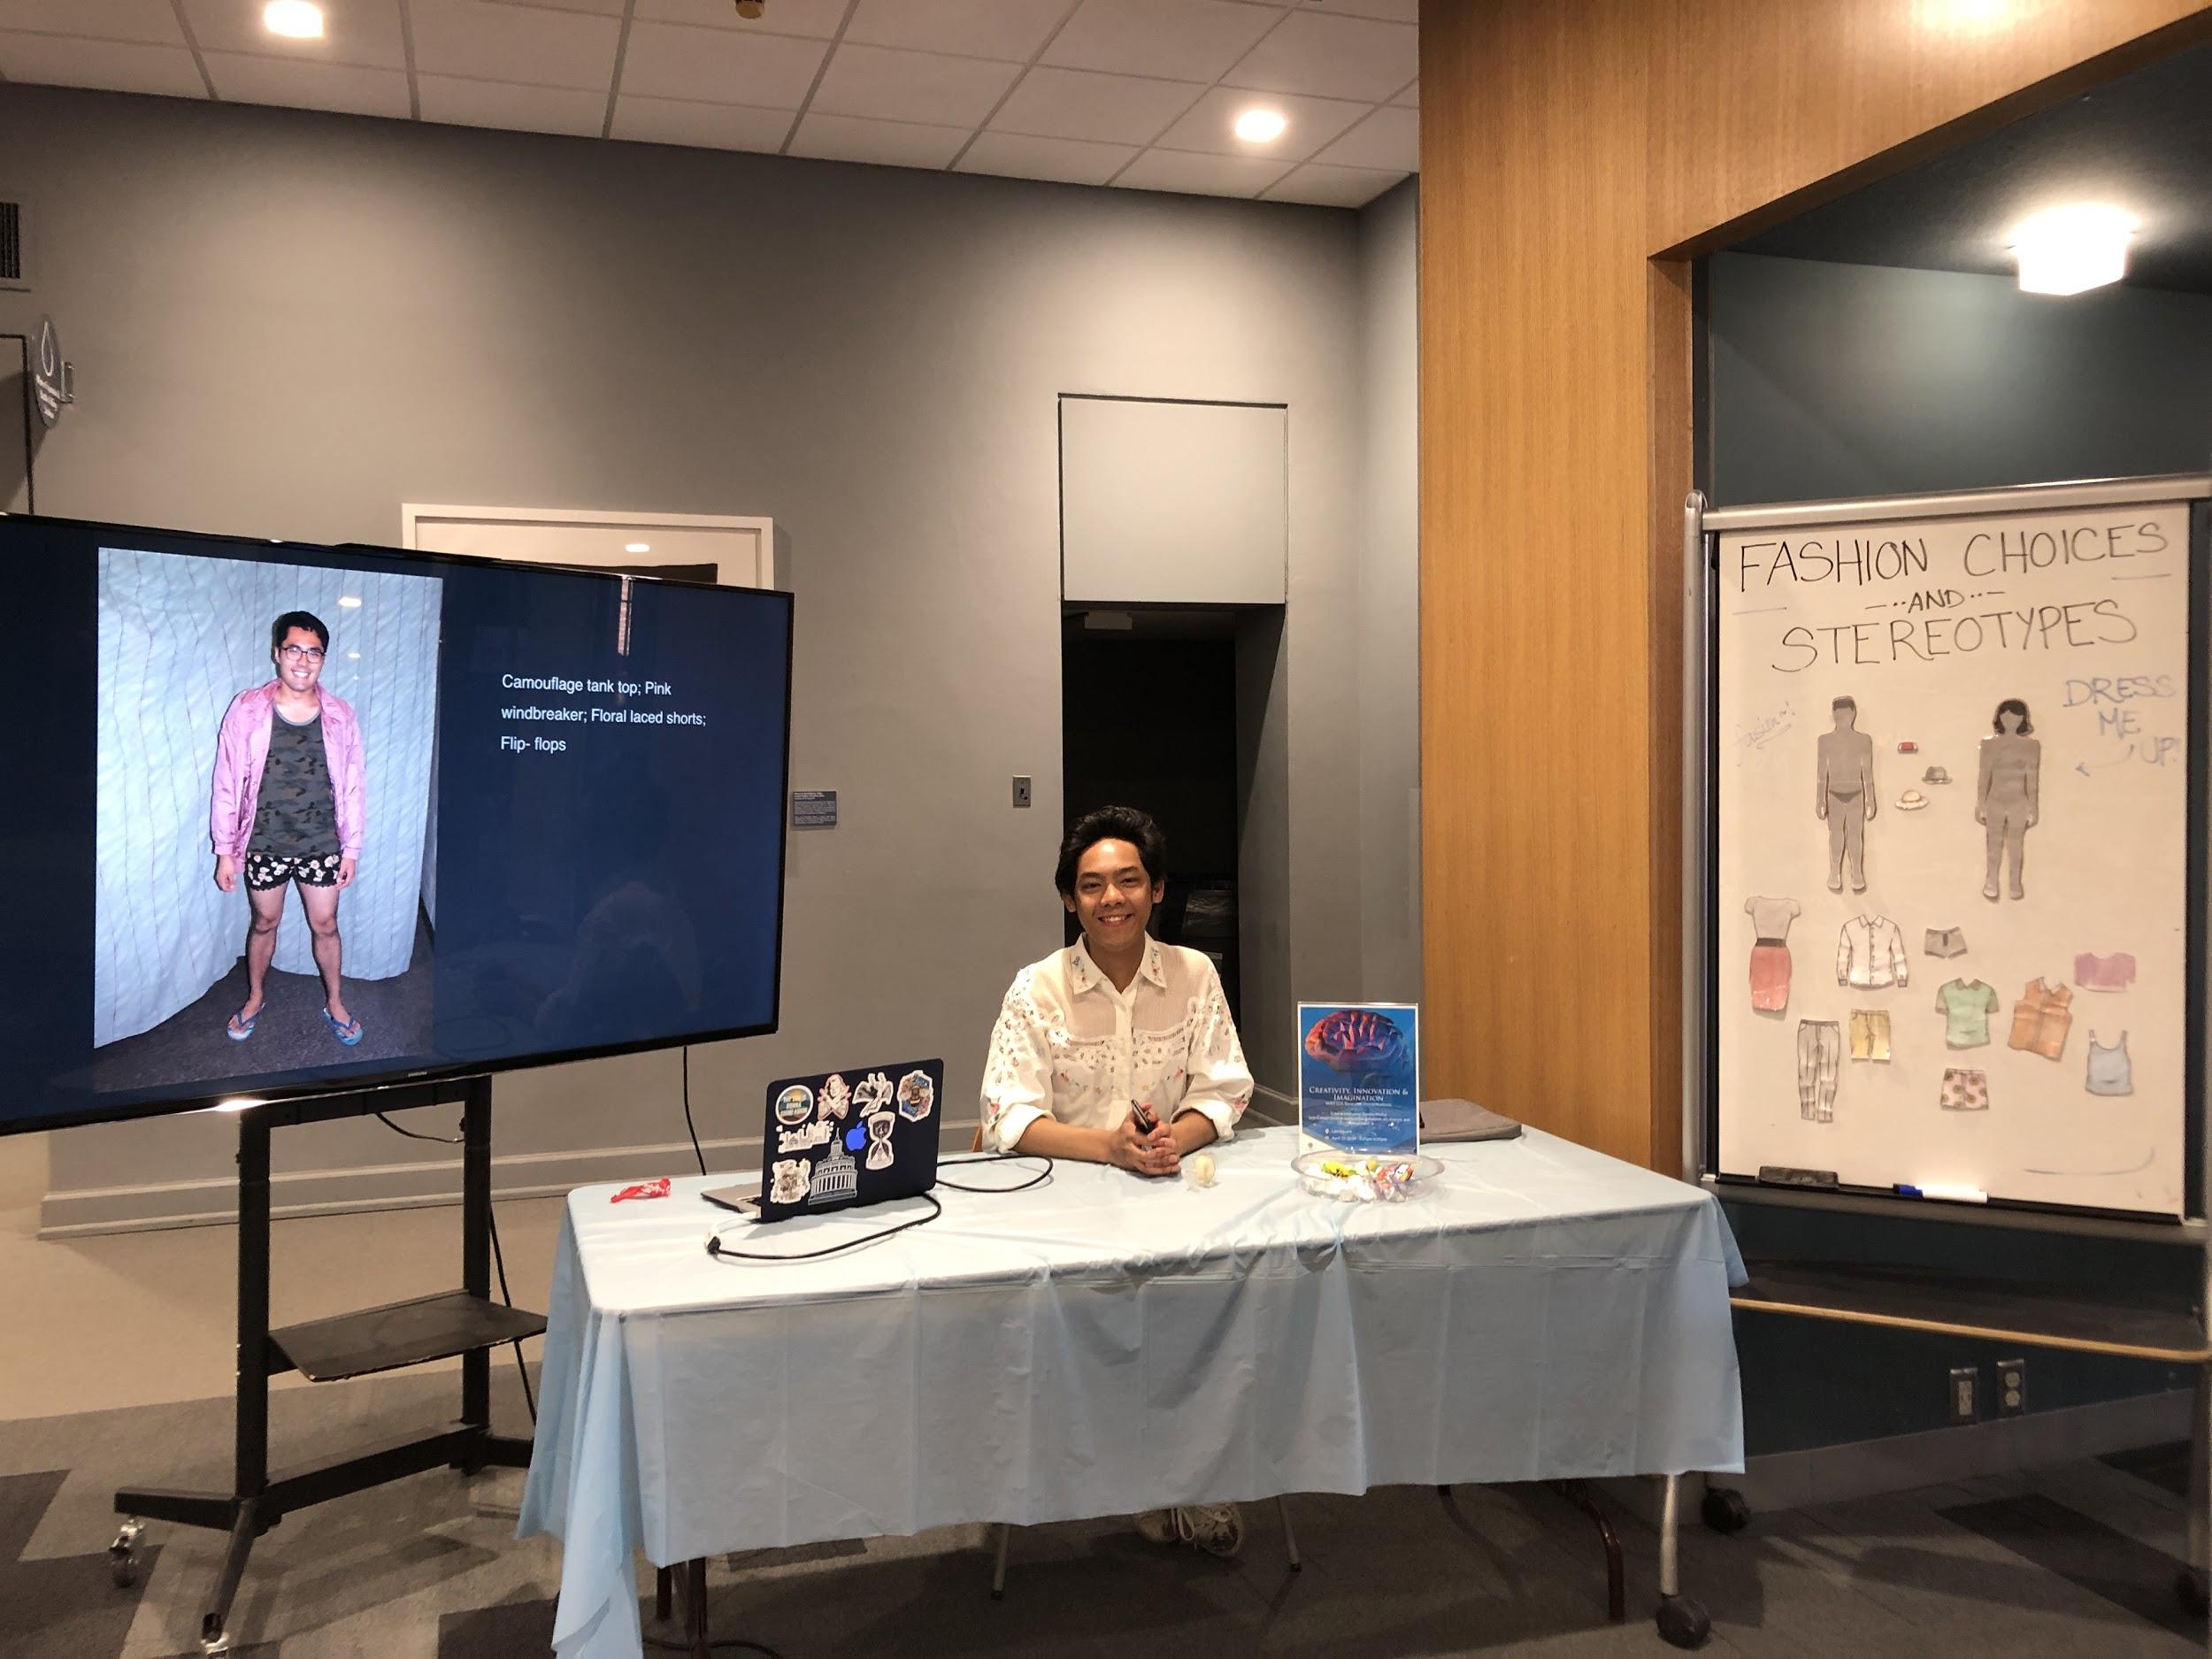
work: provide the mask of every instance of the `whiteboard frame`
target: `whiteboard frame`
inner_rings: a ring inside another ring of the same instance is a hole
[[[2207,869],[2208,748],[2212,748],[2212,708],[2207,708],[2206,663],[2212,640],[2193,632],[2190,640],[2187,844],[2190,856],[2186,947],[2193,1018],[2185,1072],[2185,1150],[2198,1171],[2185,1217],[2178,1221],[2013,1201],[1956,1205],[1868,1193],[1777,1187],[1718,1176],[1716,1010],[1712,993],[1717,926],[1714,867],[1717,806],[1714,787],[1715,675],[1718,658],[1714,572],[1721,533],[1841,524],[1872,517],[1929,518],[2080,510],[2142,503],[2189,503],[2192,577],[2202,578],[2208,563],[2206,502],[2212,501],[2212,473],[2181,473],[1948,492],[1709,509],[1701,491],[1691,491],[1685,503],[1683,529],[1682,932],[1683,1177],[1730,1201],[2170,1243],[2207,1249],[2212,1237],[2212,1136],[2208,1136],[2206,1048],[2212,1015],[2206,952],[2212,941],[2212,879]],[[2192,591],[2200,613],[2212,585],[2199,581]]]

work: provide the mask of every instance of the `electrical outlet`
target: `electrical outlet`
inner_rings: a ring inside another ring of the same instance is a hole
[[[1025,775],[1015,775],[1012,780],[1012,805],[1018,809],[1031,808],[1033,795],[1032,777]]]
[[[1978,1370],[1973,1366],[1954,1367],[1949,1372],[1949,1418],[1953,1425],[1970,1425],[1978,1421]]]
[[[2024,1415],[2027,1409],[2024,1357],[2002,1359],[1996,1363],[1997,1384],[1996,1414],[2000,1418]]]

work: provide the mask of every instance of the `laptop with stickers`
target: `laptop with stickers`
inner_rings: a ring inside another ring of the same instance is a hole
[[[935,1184],[944,1070],[942,1060],[932,1059],[782,1079],[767,1086],[762,1178],[752,1208],[764,1223],[926,1193]],[[705,1194],[718,1202],[730,1203],[737,1189]]]

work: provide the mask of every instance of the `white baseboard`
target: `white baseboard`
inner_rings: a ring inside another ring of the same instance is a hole
[[[47,1193],[41,1206],[39,1237],[49,1240],[106,1233],[235,1223],[237,1187],[231,1179],[205,1179]],[[459,1203],[462,1164],[457,1156],[432,1161],[274,1173],[272,1177],[272,1215],[279,1218]],[[688,1142],[494,1156],[494,1195],[499,1199],[559,1196],[581,1185],[692,1172],[696,1166]],[[760,1167],[759,1136],[702,1141],[710,1169],[738,1171]],[[947,1121],[944,1144],[964,1148],[972,1125]]]
[[[2174,1390],[1904,1435],[1748,1458],[1744,1474],[1715,1476],[1711,1483],[1740,1490],[1755,1513],[1846,1500],[2004,1473],[2189,1438],[2192,1394],[2188,1391]]]

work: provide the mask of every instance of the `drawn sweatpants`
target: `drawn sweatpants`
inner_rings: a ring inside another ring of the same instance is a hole
[[[1833,1020],[1800,1020],[1797,1048],[1798,1081],[1801,1117],[1809,1121],[1832,1121],[1842,1050],[1842,1037],[1839,1024]]]

